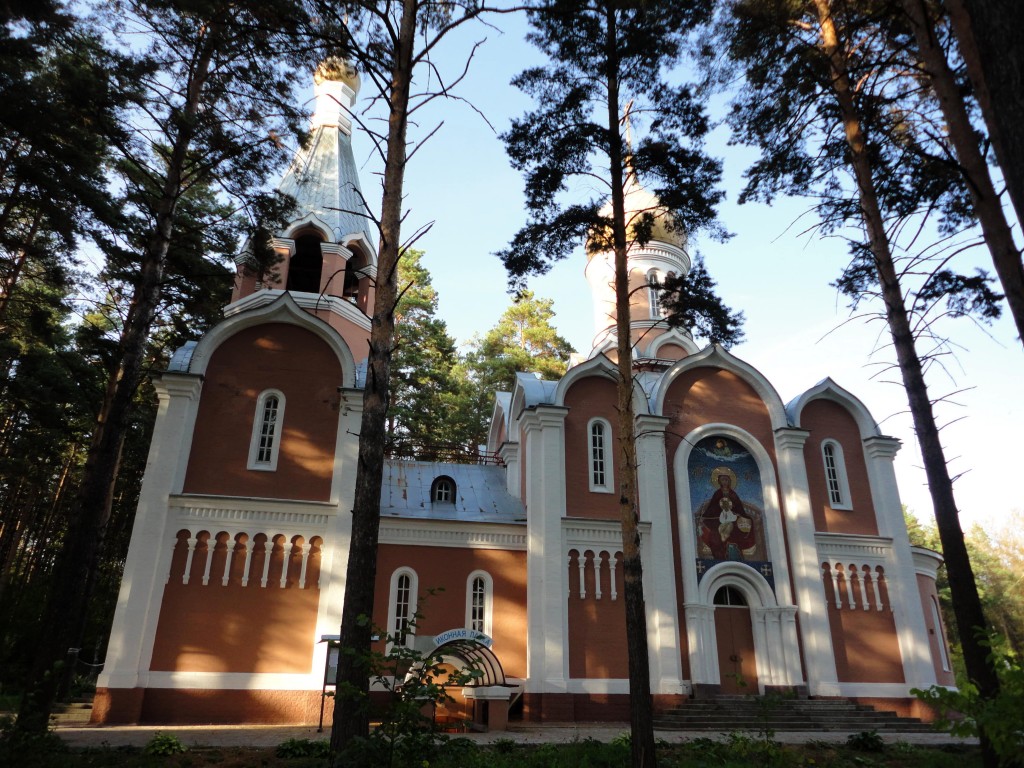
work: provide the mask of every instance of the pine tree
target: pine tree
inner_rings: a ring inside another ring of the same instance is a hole
[[[1016,32],[1016,25],[1007,21],[1019,18],[1020,8],[1016,0],[945,0],[944,4],[954,25],[961,52],[988,130],[988,136],[1005,180],[1008,194],[1019,222],[1024,221],[1024,140],[1021,136],[1020,126],[1024,120],[1024,97],[1021,86],[1021,74],[1024,70],[1024,46]]]
[[[125,43],[118,65],[131,76],[132,96],[139,109],[120,115],[134,130],[130,135],[111,138],[121,158],[115,165],[124,194],[124,221],[133,234],[125,243],[112,236],[106,244],[112,262],[120,255],[134,257],[130,299],[120,328],[102,402],[94,425],[86,463],[69,517],[70,527],[55,567],[54,582],[44,613],[35,662],[15,727],[20,735],[45,731],[58,684],[53,670],[81,633],[110,514],[116,475],[129,430],[131,406],[144,371],[146,347],[159,311],[171,252],[179,235],[179,203],[192,187],[216,183],[220,193],[245,203],[257,193],[272,170],[287,159],[272,137],[298,134],[299,113],[294,107],[293,72],[281,67],[281,52],[294,49],[293,30],[280,26],[280,19],[300,15],[300,6],[290,0],[269,0],[241,5],[223,0],[136,0],[118,5],[108,20]],[[147,47],[141,48],[133,36],[144,35]]]
[[[917,53],[946,123],[948,138],[966,182],[966,188],[1017,329],[1020,340],[1024,344],[1024,263],[1016,244],[976,131],[969,114],[970,110],[963,93],[963,88],[949,64],[946,49],[951,46],[951,41],[942,39],[943,28],[948,27],[947,20],[941,16],[924,0],[902,0],[902,6],[916,43]]]
[[[402,253],[398,268],[398,280],[401,292],[395,312],[395,337],[392,364],[392,401],[388,416],[389,447],[414,456],[421,447],[434,446],[438,448],[459,441],[448,426],[453,415],[450,410],[451,400],[459,386],[453,372],[458,361],[454,339],[448,334],[446,324],[436,316],[438,300],[429,272],[422,263],[423,252],[410,249]]]
[[[570,354],[576,351],[567,340],[560,336],[552,323],[555,314],[552,300],[534,297],[533,292],[526,290],[517,295],[514,301],[502,315],[497,324],[481,338],[475,339],[471,344],[469,360],[481,388],[487,392],[512,391],[515,373],[520,372],[538,373],[545,379],[556,380],[566,373]]]
[[[364,663],[370,654],[372,630],[368,617],[372,616],[379,533],[380,505],[395,336],[395,312],[399,301],[398,266],[401,253],[415,243],[416,235],[403,242],[403,206],[405,171],[412,152],[407,142],[410,117],[437,96],[448,96],[465,74],[416,94],[411,90],[415,72],[429,70],[428,83],[440,74],[431,59],[435,49],[450,32],[494,9],[473,0],[438,2],[431,0],[386,0],[382,2],[335,2],[315,0],[311,4],[320,25],[314,30],[333,54],[341,54],[374,84],[375,92],[369,103],[382,105],[384,131],[375,131],[367,119],[360,122],[373,140],[383,165],[380,213],[375,222],[378,232],[377,277],[360,432],[359,455],[353,505],[353,516],[340,635],[343,652],[339,660],[338,688],[345,693],[336,697],[331,740],[332,751],[338,756],[356,739],[369,734],[369,675]]]
[[[952,316],[974,313],[984,320],[1000,314],[985,274],[959,275],[951,269],[946,258],[934,268],[923,254],[902,252],[898,237],[912,217],[936,213],[946,234],[970,223],[970,207],[961,191],[959,170],[927,150],[928,133],[919,129],[931,103],[917,98],[917,81],[903,77],[908,70],[893,52],[892,6],[868,6],[842,0],[816,0],[795,4],[780,0],[741,0],[728,7],[728,16],[719,27],[721,43],[746,74],[745,88],[735,101],[732,121],[740,139],[760,147],[761,157],[748,172],[748,183],[741,199],[771,200],[778,193],[815,195],[825,228],[834,232],[850,219],[860,225],[850,244],[853,259],[836,285],[856,303],[867,298],[880,298],[917,435],[942,543],[968,674],[984,698],[994,698],[999,684],[979,636],[987,627],[959,520],[951,480],[925,378],[925,356],[917,350],[921,334],[932,328],[929,310],[942,306]],[[998,760],[983,736],[986,766],[995,766]],[[909,289],[907,281],[924,272],[924,282]]]
[[[552,323],[555,314],[552,300],[536,298],[530,290],[519,293],[495,326],[483,336],[473,336],[464,359],[463,405],[460,413],[467,417],[474,444],[485,443],[493,411],[495,392],[510,392],[515,384],[515,373],[538,373],[543,379],[556,380],[566,373],[570,355],[575,351],[568,341],[561,337]]]
[[[532,30],[528,38],[550,58],[549,66],[526,70],[513,83],[537,100],[540,107],[515,122],[503,138],[514,166],[525,173],[528,221],[501,255],[513,283],[520,286],[525,275],[546,271],[552,260],[563,258],[586,237],[592,250],[614,252],[617,337],[617,395],[623,566],[630,687],[632,765],[652,767],[655,761],[645,612],[637,521],[636,453],[627,261],[631,244],[646,244],[658,219],[691,233],[714,224],[720,166],[703,154],[701,144],[708,127],[704,112],[689,88],[667,84],[663,75],[682,59],[687,32],[708,18],[710,2],[651,2],[636,4],[558,0],[530,12]],[[627,185],[637,182],[649,185],[661,208],[642,211],[626,220],[625,195]],[[569,184],[575,179],[584,179],[590,188],[600,184],[599,197],[583,202],[571,202]],[[630,119],[644,136],[634,147],[627,143],[625,123]]]

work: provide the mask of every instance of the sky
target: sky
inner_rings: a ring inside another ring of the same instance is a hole
[[[884,320],[877,316],[880,306],[868,305],[852,315],[845,298],[830,286],[846,263],[846,243],[808,231],[815,221],[809,200],[781,199],[770,205],[736,203],[745,170],[756,155],[748,148],[728,145],[728,129],[721,127],[710,137],[709,152],[723,160],[726,201],[719,207],[720,221],[734,236],[723,244],[692,233],[689,253],[701,252],[726,304],[745,313],[745,340],[730,351],[765,374],[786,403],[828,376],[862,400],[885,433],[903,441],[895,466],[903,503],[922,520],[933,514],[921,461]],[[507,31],[478,25],[444,43],[435,61],[442,73],[458,74],[473,43],[481,40],[465,79],[454,92],[463,100],[437,100],[414,119],[409,138],[415,142],[441,126],[410,160],[406,177],[407,233],[433,221],[430,231],[417,242],[439,296],[439,314],[460,344],[492,327],[511,301],[503,266],[495,255],[525,222],[521,176],[509,164],[498,134],[533,106],[531,100],[508,83],[520,70],[543,62],[523,37],[524,21],[502,17],[493,21]],[[1005,317],[988,328],[961,319],[945,326],[957,349],[927,376],[931,397],[942,399],[937,412],[964,528],[977,523],[989,530],[999,529],[1005,513],[1024,508],[1024,485],[1012,480],[1024,468],[1022,388],[1024,381],[1024,353],[1007,311]],[[554,300],[556,329],[583,355],[590,351],[594,334],[592,296],[583,275],[586,260],[581,248],[542,277],[529,280],[535,295]],[[379,201],[378,171],[368,139],[356,132],[353,142],[364,191],[371,202]],[[986,251],[975,248],[960,264],[992,268]]]

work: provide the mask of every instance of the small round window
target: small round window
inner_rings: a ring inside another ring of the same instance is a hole
[[[456,492],[456,486],[454,480],[446,476],[442,476],[435,479],[432,485],[431,496],[432,503],[450,504],[454,504]]]

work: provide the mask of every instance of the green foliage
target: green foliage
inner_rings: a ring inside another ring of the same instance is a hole
[[[984,526],[977,524],[965,532],[965,542],[973,567],[981,601],[986,617],[995,631],[1002,637],[1008,650],[1020,657],[1024,652],[1024,595],[1019,587],[1020,573],[1024,572],[1024,511],[1016,510]],[[960,641],[953,612],[948,576],[944,566],[939,569],[936,586],[943,621],[949,641],[951,657],[958,687],[962,687],[967,684]],[[911,544],[941,552],[942,548],[934,519],[923,523],[912,514],[904,512]]]
[[[724,305],[716,293],[716,284],[708,272],[702,258],[698,255],[688,273],[668,276],[662,284],[661,304],[666,314],[670,326],[684,328],[696,336],[729,348],[743,339],[741,327],[744,319],[742,312],[734,312]]]
[[[883,739],[876,730],[872,730],[851,734],[847,739],[847,746],[857,751],[870,752],[881,752],[885,751],[886,746]]]
[[[276,756],[284,758],[293,758],[312,757],[327,758],[330,754],[330,743],[326,740],[315,740],[292,738],[280,743],[276,749]]]
[[[610,743],[614,745],[623,746],[629,748],[631,744],[632,738],[630,732],[623,732],[612,739]]]
[[[491,748],[495,751],[502,754],[509,754],[516,750],[516,742],[509,738],[500,738],[491,743]]]
[[[990,288],[992,280],[981,270],[967,276],[955,271],[947,241],[922,246],[917,240],[925,220],[935,226],[944,237],[958,233],[974,224],[966,183],[943,133],[932,128],[945,123],[931,91],[923,87],[917,70],[915,45],[898,4],[833,3],[829,10],[838,35],[836,56],[854,88],[850,98],[871,159],[870,182],[889,231],[889,247],[897,261],[909,309],[924,333],[934,330],[924,318],[943,314],[953,317],[968,315],[987,323],[1000,314],[999,295]],[[837,96],[830,48],[822,42],[815,4],[772,0],[740,0],[722,6],[723,12],[706,47],[707,67],[720,71],[724,51],[745,85],[734,94],[729,120],[735,141],[759,148],[760,156],[746,172],[747,183],[738,200],[770,202],[779,194],[812,197],[824,233],[848,237],[851,260],[834,285],[850,299],[851,306],[880,295],[875,259],[870,250]],[[892,223],[917,219],[909,228]]]
[[[61,764],[69,749],[53,731],[48,729],[42,732],[24,733],[16,729],[14,719],[4,715],[0,720],[0,765],[22,766],[48,762],[55,765]]]
[[[527,372],[540,374],[542,378],[551,380],[560,378],[566,372],[569,356],[575,350],[557,331],[551,323],[555,315],[552,300],[537,298],[529,290],[519,294],[498,320],[497,324],[481,338],[476,338],[471,342],[467,362],[479,387],[487,392],[510,391],[514,384],[516,373]]]
[[[496,325],[482,337],[476,336],[470,341],[469,348],[459,372],[463,375],[465,408],[471,420],[471,430],[480,444],[486,440],[496,392],[507,392],[513,388],[516,373],[538,373],[542,378],[551,380],[560,378],[567,370],[569,357],[575,350],[558,332],[552,322],[555,316],[552,300],[535,297],[531,291],[520,292],[499,319]]]
[[[710,18],[711,2],[653,2],[629,5],[599,0],[583,3],[559,0],[530,15],[533,30],[528,38],[550,58],[547,67],[526,70],[512,82],[541,105],[514,123],[503,137],[512,165],[524,172],[529,221],[514,237],[509,247],[500,252],[513,286],[522,289],[526,275],[543,273],[586,239],[589,252],[606,252],[646,243],[660,230],[694,232],[705,228],[724,238],[716,223],[720,164],[703,153],[703,142],[709,126],[701,102],[691,86],[667,84],[664,74],[682,61],[689,31]],[[679,276],[667,287],[672,324],[695,328],[699,334],[728,345],[739,340],[742,315],[732,313],[713,293],[714,284],[701,266],[693,276]],[[615,202],[639,185],[650,185],[656,204],[615,214]],[[582,202],[574,201],[575,185],[582,181],[598,195]]]
[[[276,768],[326,768],[326,757],[315,755],[282,755],[279,748],[237,748],[193,749],[183,755],[149,755],[136,748],[108,747],[54,751],[39,749],[20,751],[9,758],[0,740],[0,764],[28,768],[154,768],[160,766],[207,768],[218,766],[264,766]],[[628,747],[620,744],[604,744],[591,740],[578,740],[567,744],[519,745],[507,747],[508,739],[482,746],[468,739],[454,738],[440,743],[429,753],[408,755],[401,768],[620,768],[628,763]],[[773,765],[777,768],[846,768],[875,766],[887,768],[977,768],[981,765],[978,747],[953,745],[935,746],[890,745],[883,754],[858,752],[840,743],[812,742],[806,745],[781,745]],[[757,763],[757,757],[751,757],[753,746],[749,741],[735,747],[731,741],[699,738],[677,744],[657,744],[657,758],[660,768],[750,768]],[[376,764],[343,762],[344,767]]]
[[[185,753],[188,749],[175,735],[164,732],[157,732],[144,748],[144,753],[150,755],[163,756],[167,756]]]
[[[691,232],[714,224],[720,164],[703,154],[702,143],[709,126],[699,101],[690,87],[668,85],[662,75],[682,59],[687,31],[709,18],[710,2],[655,2],[627,5],[597,0],[585,3],[558,0],[531,14],[532,31],[528,39],[549,57],[548,67],[525,70],[512,83],[536,100],[539,107],[516,121],[502,138],[514,167],[524,172],[529,222],[518,232],[509,247],[500,254],[513,284],[521,287],[525,275],[542,273],[589,236],[594,250],[610,250],[615,225],[610,206],[605,206],[614,184],[625,184],[633,173],[641,184],[649,183],[662,209],[638,211],[632,221],[618,223],[628,228],[636,242],[647,242],[656,223]],[[598,186],[598,196],[583,202],[569,202],[570,184],[581,177]],[[628,103],[641,139],[628,147],[620,121]]]
[[[464,448],[476,447],[457,416],[464,410],[453,406],[460,395],[461,382],[456,372],[458,362],[455,341],[448,333],[446,324],[436,317],[438,298],[429,272],[422,262],[424,254],[420,251],[407,250],[402,253],[398,267],[399,299],[395,312],[395,337],[391,373],[392,402],[389,410],[388,439],[389,446],[457,444]]]
[[[955,689],[933,686],[925,690],[916,689],[912,691],[919,699],[933,707],[938,714],[937,726],[957,736],[977,736],[983,730],[1001,761],[1002,766],[1019,766],[1024,747],[1024,732],[1021,715],[1024,710],[1024,665],[1019,655],[1005,649],[997,636],[991,635],[981,642],[990,649],[990,662],[994,665],[1000,684],[998,695],[989,699],[980,697],[977,689],[970,681]]]
[[[375,633],[385,638],[384,650],[372,649],[367,656],[357,659],[357,665],[367,669],[376,689],[385,691],[387,695],[383,711],[378,713],[380,721],[368,736],[353,739],[337,757],[341,764],[355,768],[390,768],[410,765],[425,766],[447,740],[438,730],[433,717],[436,706],[452,701],[447,689],[453,686],[462,687],[470,683],[482,673],[472,668],[460,670],[449,665],[442,659],[456,650],[457,643],[445,644],[441,653],[424,653],[416,648],[416,629],[424,615],[418,610],[401,631],[388,635],[379,630]],[[366,695],[362,692],[341,686],[336,695],[359,699]],[[426,600],[421,597],[418,604],[421,608]],[[365,707],[369,702],[359,701]]]

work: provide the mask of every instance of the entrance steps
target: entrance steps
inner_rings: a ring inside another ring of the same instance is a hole
[[[729,732],[734,731],[842,731],[931,732],[933,727],[919,719],[901,717],[890,711],[879,711],[870,706],[857,704],[847,699],[805,699],[781,697],[728,696],[724,695],[709,699],[691,699],[681,706],[655,716],[655,729]]]
[[[65,727],[84,727],[89,724],[93,707],[92,700],[86,701],[75,701],[71,703],[61,703],[55,704],[50,716],[50,725]]]

